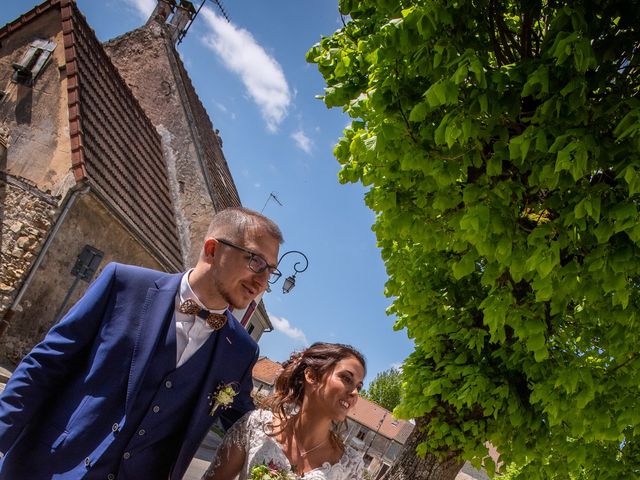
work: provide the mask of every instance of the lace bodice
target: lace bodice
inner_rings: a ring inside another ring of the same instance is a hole
[[[246,414],[230,428],[226,434],[219,452],[223,452],[226,444],[230,442],[246,451],[245,461],[237,480],[246,480],[251,478],[250,473],[253,467],[264,464],[274,464],[279,469],[291,471],[291,465],[284,453],[281,445],[272,437],[267,434],[272,420],[272,412],[265,410],[255,410]],[[332,465],[327,461],[320,467],[305,473],[300,478],[307,480],[359,480],[363,478],[363,463],[362,456],[353,448],[346,446],[342,458],[336,463]],[[210,468],[211,471],[224,460],[219,454]]]

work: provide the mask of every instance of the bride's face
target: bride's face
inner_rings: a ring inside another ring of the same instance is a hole
[[[332,370],[325,375],[316,385],[315,393],[318,395],[318,400],[328,415],[335,421],[341,421],[345,419],[349,410],[354,406],[358,398],[359,390],[362,388],[365,371],[363,366],[357,358],[353,357],[347,357],[336,364]]]

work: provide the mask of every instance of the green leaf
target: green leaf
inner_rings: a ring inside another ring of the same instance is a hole
[[[475,271],[475,255],[468,253],[462,257],[459,262],[453,264],[453,269],[454,277],[458,280],[466,276]]]
[[[420,102],[412,109],[409,115],[409,121],[414,122],[419,122],[423,121],[426,117],[428,110],[428,106],[424,102]]]
[[[430,86],[428,90],[425,93],[426,98],[428,104],[430,108],[435,108],[442,105],[446,102],[446,88],[443,82],[437,82]]]
[[[311,48],[307,56],[326,82],[322,100],[329,107],[341,108],[352,121],[334,151],[341,167],[339,179],[365,186],[365,202],[373,211],[373,229],[388,276],[385,287],[394,321],[388,335],[407,335],[414,348],[403,364],[402,402],[394,411],[416,420],[421,454],[437,453],[454,460],[468,459],[481,467],[488,439],[501,454],[501,480],[612,480],[634,478],[640,457],[636,447],[640,418],[623,412],[640,412],[637,387],[640,381],[640,364],[636,354],[640,332],[638,286],[640,275],[640,77],[633,51],[640,28],[640,16],[631,14],[622,2],[497,2],[491,10],[472,2],[399,2],[395,0],[340,0],[345,24]],[[416,459],[414,449],[405,449],[395,465],[430,470],[437,458]]]

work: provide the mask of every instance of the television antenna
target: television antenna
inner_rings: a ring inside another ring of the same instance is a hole
[[[271,192],[264,205],[260,213],[262,213],[266,207],[269,201],[273,198],[273,199],[278,205],[283,206],[283,205],[279,199],[277,197],[275,192]]]

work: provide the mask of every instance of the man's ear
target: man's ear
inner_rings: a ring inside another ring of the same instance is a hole
[[[208,238],[204,243],[204,257],[210,260],[214,258],[215,254],[218,244],[217,240],[216,240],[212,238]]]

